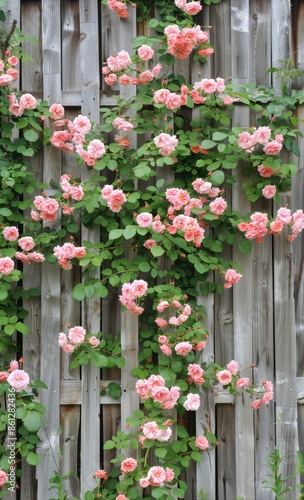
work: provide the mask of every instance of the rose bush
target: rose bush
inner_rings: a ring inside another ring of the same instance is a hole
[[[287,104],[270,89],[229,85],[221,78],[200,80],[191,84],[179,75],[168,74],[165,66],[191,55],[198,62],[213,54],[207,35],[191,18],[201,10],[201,3],[176,0],[169,5],[169,14],[160,6],[160,20],[149,20],[159,36],[135,37],[135,54],[121,51],[108,57],[102,71],[106,84],[115,89],[122,85],[137,85],[137,95],[127,102],[118,99],[116,107],[101,109],[101,124],[94,124],[80,113],[73,121],[65,118],[65,108],[59,103],[38,102],[30,93],[20,93],[14,87],[23,36],[15,26],[1,47],[0,78],[0,103],[2,115],[0,146],[1,190],[0,221],[1,225],[0,290],[1,361],[0,384],[1,395],[7,394],[11,387],[16,391],[17,417],[20,421],[16,452],[34,466],[39,462],[34,450],[44,410],[36,397],[43,382],[30,380],[25,370],[14,359],[19,346],[11,339],[14,332],[28,333],[22,321],[27,313],[21,305],[22,299],[40,293],[37,289],[23,290],[21,266],[50,262],[68,272],[75,266],[81,266],[82,278],[71,293],[75,301],[107,296],[110,287],[116,288],[123,309],[141,318],[139,366],[131,373],[138,379],[133,383],[143,405],[127,421],[128,433],[121,430],[103,447],[118,450],[112,471],[95,471],[96,489],[86,494],[85,499],[103,498],[121,500],[142,498],[141,488],[148,488],[146,498],[183,498],[188,485],[179,478],[191,460],[201,461],[203,452],[218,445],[213,432],[191,437],[180,423],[181,416],[200,409],[201,393],[219,383],[232,394],[249,393],[253,410],[273,400],[272,381],[263,381],[260,387],[253,383],[236,360],[232,360],[225,366],[200,361],[209,334],[203,326],[206,311],[195,303],[198,294],[221,293],[238,283],[245,273],[237,263],[226,260],[223,251],[226,245],[237,245],[241,252],[249,253],[253,244],[262,243],[265,237],[282,235],[292,241],[304,227],[304,215],[301,209],[292,213],[288,207],[280,207],[275,216],[257,211],[243,215],[230,207],[226,194],[236,180],[235,170],[240,162],[248,178],[243,187],[249,201],[254,202],[262,197],[280,202],[279,193],[289,188],[295,167],[292,162],[283,162],[281,151],[298,152],[293,138],[300,134],[290,111],[304,98],[301,92],[293,92]],[[80,325],[69,325],[66,332],[60,332],[58,342],[61,348],[72,356],[71,368],[93,362],[100,368],[124,367],[120,343],[106,332],[88,332]],[[30,160],[43,144],[60,149],[74,156],[76,162],[89,172],[89,179],[82,183],[71,174],[54,179],[55,195],[45,194],[48,186],[38,183],[28,168]],[[255,127],[236,127],[231,124],[235,105],[249,107],[260,114]],[[100,241],[77,244],[77,219],[85,226],[99,225],[102,236]],[[123,19],[129,14],[127,4],[119,0],[104,2]],[[8,466],[7,453],[1,440],[0,482],[5,485]],[[174,181],[167,185],[161,169],[168,166],[174,171]],[[140,17],[147,14],[150,2],[136,2]],[[8,412],[2,408],[2,434],[6,436]],[[133,136],[146,137],[138,149],[131,148]],[[117,399],[120,395],[119,386],[112,384],[108,393]],[[129,247],[136,251],[133,260],[126,259],[123,249]],[[196,112],[187,127],[184,110]],[[90,272],[100,266],[100,276],[92,278]],[[122,451],[137,450],[137,460]],[[56,488],[60,483],[57,471],[52,481]],[[51,130],[45,126],[46,119],[53,124]],[[108,142],[109,134],[114,132],[114,142]],[[59,229],[51,224],[60,218]],[[172,24],[170,14],[174,13],[176,23]],[[33,196],[34,189],[40,189],[41,194]]]

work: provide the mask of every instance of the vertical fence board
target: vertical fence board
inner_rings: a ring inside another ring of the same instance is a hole
[[[238,262],[244,268],[244,277],[238,285],[233,290],[233,312],[235,337],[234,335],[235,357],[239,362],[242,369],[250,365],[252,358],[253,312],[255,305],[253,300],[254,276],[252,265],[248,264],[248,259],[235,249],[233,260]],[[249,402],[249,398],[245,396],[244,398],[236,398],[235,407],[236,469],[236,494],[245,498],[255,498],[254,483],[254,450],[253,417]],[[248,83],[249,73],[249,1],[231,0],[231,7],[232,82],[243,84]],[[242,191],[242,184],[244,179],[241,164],[238,173],[238,180],[233,189],[233,208],[245,214],[251,209]],[[248,111],[238,107],[234,115],[234,124],[243,126],[250,125]]]
[[[46,408],[44,427],[41,432],[41,441],[38,448],[40,458],[40,462],[37,468],[38,490],[38,498],[52,498],[52,493],[48,491],[48,481],[54,470],[58,468],[58,458],[59,440],[58,431],[60,423],[59,412],[60,359],[58,341],[58,333],[61,327],[60,318],[60,297],[61,289],[60,268],[44,262],[42,266],[41,289],[41,315],[43,319],[41,326],[41,377],[49,388],[42,391],[41,401]],[[60,101],[61,95],[61,81],[60,72],[61,66],[60,55],[61,51],[60,28],[58,21],[60,17],[60,4],[50,5],[48,1],[42,0],[42,39],[43,61],[43,85],[44,99],[53,102]],[[52,148],[45,148],[44,159],[43,179],[48,185],[52,177],[59,180],[61,168],[60,153]]]
[[[91,364],[82,369],[82,394],[81,417],[81,462],[80,466],[81,476],[81,497],[83,497],[86,490],[94,488],[95,482],[92,475],[100,466],[100,370]],[[80,36],[81,41],[80,48],[80,66],[81,78],[82,114],[87,116],[97,124],[99,121],[99,47],[97,42],[98,38],[98,1],[84,0],[79,0]],[[100,329],[100,299],[94,298],[83,302],[83,325],[89,333],[97,333]],[[82,241],[100,242],[99,228],[86,228],[82,227]],[[88,175],[83,166],[82,181],[86,180]],[[96,269],[94,277],[99,277],[99,269]],[[84,442],[90,442],[90,447],[83,446]]]

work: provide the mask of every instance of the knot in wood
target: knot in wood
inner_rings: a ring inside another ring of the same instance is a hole
[[[221,324],[228,324],[232,323],[233,320],[233,316],[232,312],[227,311],[221,314],[219,319]]]

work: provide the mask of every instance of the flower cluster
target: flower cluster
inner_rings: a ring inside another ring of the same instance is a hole
[[[86,135],[92,130],[92,125],[90,121],[87,117],[80,114],[72,121],[63,118],[64,110],[63,106],[58,103],[55,103],[48,109],[51,114],[51,118],[55,120],[53,126],[57,129],[50,138],[50,141],[53,146],[67,152],[73,153],[77,153],[79,156],[88,166],[93,167],[98,159],[102,157],[105,153],[105,147],[103,142],[98,139],[93,139],[86,145]]]
[[[204,228],[205,224],[202,219],[203,215],[208,211],[218,217],[224,214],[227,207],[227,203],[225,199],[220,196],[220,189],[212,186],[211,182],[198,179],[192,183],[194,190],[203,196],[199,198],[191,198],[187,190],[176,188],[168,188],[166,191],[166,198],[171,204],[167,211],[167,220],[162,223],[160,215],[153,216],[148,212],[142,212],[136,216],[136,221],[139,226],[143,228],[149,228],[156,233],[163,233],[166,231],[172,235],[181,232],[186,242],[193,242],[196,247],[200,247],[205,235]],[[190,216],[192,208],[197,208],[202,209],[196,217]],[[147,240],[144,245],[147,249],[154,247],[154,240]],[[179,210],[183,210],[183,214],[175,214]],[[211,202],[208,197],[213,199]]]
[[[139,437],[139,441],[142,445],[146,439],[151,440],[156,440],[161,442],[169,440],[172,434],[172,430],[170,426],[172,422],[169,419],[160,426],[157,422],[148,420],[141,428],[142,433]]]
[[[275,236],[280,235],[285,225],[291,227],[291,234],[287,236],[289,241],[293,241],[304,228],[304,215],[303,210],[298,210],[292,214],[290,209],[282,206],[277,212],[276,218],[270,222],[266,213],[256,212],[250,216],[250,222],[242,222],[238,224],[238,228],[240,231],[245,233],[245,237],[250,240],[254,240],[258,243],[261,243],[267,233],[271,234]]]
[[[102,188],[101,193],[102,198],[107,202],[107,204],[108,208],[113,212],[117,213],[121,210],[122,206],[122,204],[126,202],[126,197],[121,189],[114,189],[112,185],[106,185]]]
[[[19,60],[16,56],[12,55],[9,49],[8,48],[5,52],[5,58],[4,60],[0,59],[0,85],[1,87],[5,87],[11,84],[13,80],[17,79],[19,73],[15,66],[18,64]]]
[[[124,19],[128,17],[128,13],[126,3],[122,0],[108,0],[108,7],[117,14],[120,18]]]
[[[277,134],[273,140],[270,140],[272,132],[270,128],[266,126],[256,128],[252,134],[249,132],[242,132],[239,136],[237,142],[238,146],[243,149],[248,153],[252,153],[256,146],[263,146],[263,152],[267,155],[276,155],[282,150],[283,134]]]
[[[159,62],[150,70],[145,69],[144,65],[146,61],[151,60],[155,52],[152,48],[146,45],[142,45],[138,50],[138,55],[133,57],[137,64],[132,66],[133,62],[128,52],[123,50],[119,51],[116,55],[112,55],[107,58],[106,65],[103,66],[102,71],[106,85],[113,86],[116,82],[123,86],[136,85],[143,85],[152,82],[158,75],[162,68],[161,64]]]
[[[17,251],[14,256],[19,260],[26,264],[30,264],[32,262],[44,262],[45,260],[44,255],[41,253],[36,251],[32,251],[35,246],[35,242],[31,236],[24,236],[19,238],[19,229],[15,226],[7,226],[2,230],[2,235],[6,241],[11,242],[16,242],[22,251]],[[9,274],[14,268],[14,263],[12,259],[8,257],[3,257],[5,258],[0,258],[0,272],[3,274]]]
[[[253,409],[257,409],[261,407],[263,405],[267,405],[272,399],[273,401],[273,383],[270,381],[265,380],[262,384],[262,389],[261,387],[260,392],[263,391],[263,395],[262,398],[256,399],[252,401],[251,406]]]
[[[131,283],[127,283],[123,284],[122,289],[122,295],[119,296],[119,299],[123,306],[127,308],[129,312],[135,315],[140,315],[144,310],[144,308],[138,305],[136,301],[147,293],[148,285],[144,280],[136,280]]]
[[[160,404],[162,408],[166,409],[170,409],[174,408],[177,403],[180,396],[180,388],[177,386],[172,386],[169,390],[166,386],[165,380],[162,376],[158,375],[152,375],[147,379],[139,379],[136,383],[136,389],[137,393],[141,398],[142,400],[146,400],[151,397],[153,401]]]
[[[165,28],[164,32],[167,37],[168,51],[171,55],[178,57],[180,59],[184,59],[188,57],[194,49],[198,49],[198,54],[206,56],[211,54],[201,52],[210,46],[205,42],[208,42],[209,36],[207,32],[201,30],[200,26],[196,26],[192,28],[184,28],[180,29],[177,25],[170,25]]]
[[[154,139],[154,143],[159,149],[159,153],[163,156],[170,156],[175,150],[175,149],[179,142],[175,135],[172,136],[166,133],[162,132],[162,133],[155,137]]]
[[[76,326],[69,329],[68,336],[64,332],[59,333],[59,337],[58,342],[60,347],[62,347],[64,351],[68,353],[72,353],[76,349],[83,344],[86,343],[92,348],[96,348],[100,344],[100,340],[94,335],[87,335],[86,330],[80,326]]]
[[[57,258],[60,265],[64,270],[68,270],[72,269],[71,259],[80,259],[86,256],[86,249],[83,247],[79,247],[72,243],[64,243],[62,246],[58,245],[54,247],[53,252],[55,257]]]
[[[201,7],[200,1],[193,1],[187,2],[187,0],[174,0],[175,5],[187,14],[192,16],[195,15],[202,10],[202,5]]]
[[[139,483],[142,488],[145,488],[151,485],[152,486],[159,487],[163,486],[165,482],[172,482],[174,478],[174,472],[170,467],[165,469],[161,466],[154,466],[149,469],[147,476],[140,479]]]

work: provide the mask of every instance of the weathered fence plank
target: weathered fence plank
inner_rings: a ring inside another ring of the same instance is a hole
[[[82,369],[82,394],[81,417],[81,432],[82,440],[90,443],[90,447],[82,447],[80,457],[81,498],[86,491],[94,488],[95,484],[92,474],[100,468],[100,450],[101,446],[100,439],[100,387],[100,370],[91,364]],[[97,43],[98,37],[98,4],[89,0],[79,0],[80,38],[80,68],[82,104],[81,113],[97,123],[99,122],[99,48]],[[97,333],[100,329],[100,300],[96,296],[92,299],[84,301],[82,311],[82,325],[89,333]],[[86,228],[82,227],[82,241],[96,242],[100,241],[99,228]],[[88,174],[83,169],[82,180],[84,181],[88,178]],[[94,277],[99,277],[99,269],[96,270]]]
[[[48,479],[58,467],[57,453],[59,448],[60,402],[59,386],[60,368],[60,361],[58,341],[58,333],[61,327],[60,316],[60,301],[61,287],[60,268],[43,262],[41,281],[41,316],[43,320],[41,326],[41,347],[40,351],[41,363],[41,376],[48,388],[42,391],[40,398],[46,409],[44,427],[41,433],[41,441],[37,447],[40,458],[40,462],[37,468],[38,498],[51,498],[52,494],[48,490]],[[51,5],[48,1],[42,0],[41,6],[42,10],[42,25],[43,77],[43,89],[44,99],[52,103],[61,100],[61,47],[60,26],[57,21],[60,17],[60,3]],[[59,179],[61,171],[61,153],[50,148],[45,148],[44,155],[43,181],[49,185],[51,178]]]

